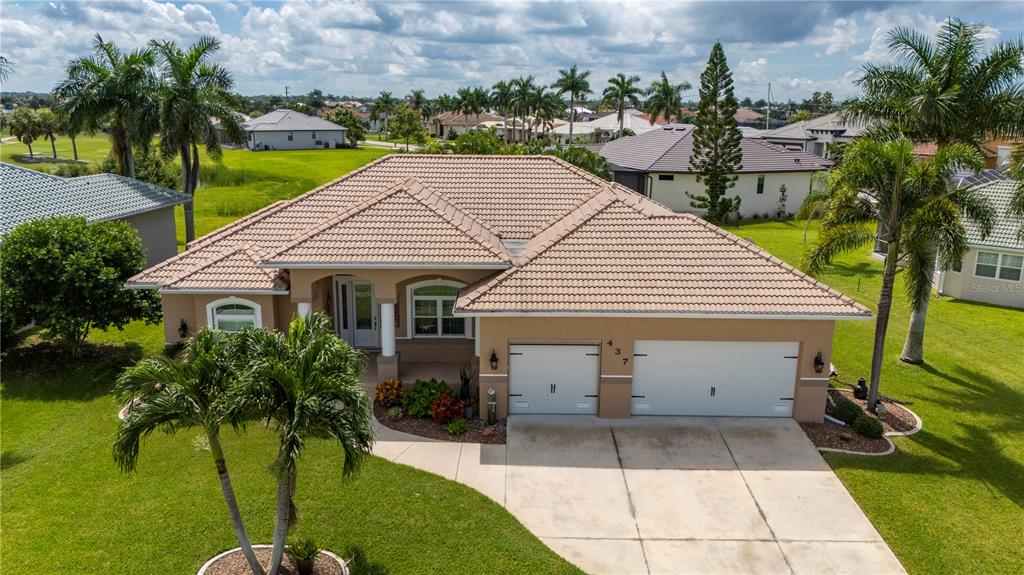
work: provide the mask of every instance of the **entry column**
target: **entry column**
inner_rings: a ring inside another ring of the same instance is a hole
[[[381,352],[377,361],[378,381],[399,377],[398,356],[396,348],[395,301],[380,301],[380,328]]]

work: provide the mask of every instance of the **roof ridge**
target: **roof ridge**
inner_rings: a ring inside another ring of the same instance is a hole
[[[681,142],[683,138],[692,133],[692,129],[681,132],[683,133],[656,158],[647,165],[643,170],[648,171],[670,151]],[[666,124],[661,127],[661,131],[676,133],[674,132],[680,131],[673,128],[666,128],[666,126],[672,126],[672,124]],[[692,164],[690,164],[691,172],[692,170]],[[688,159],[687,163],[689,163]]]
[[[432,187],[414,177],[405,178],[412,184],[406,189],[408,195],[471,238],[496,256],[511,260],[511,256],[504,247],[499,237],[489,225],[464,210],[455,202]],[[456,220],[445,213],[446,209],[429,200],[436,197],[445,207],[449,208],[461,217]],[[479,232],[475,231],[472,225],[467,225],[467,220],[480,227]]]
[[[710,231],[719,235],[725,239],[761,257],[770,263],[776,265],[800,278],[808,283],[845,303],[853,305],[866,312],[871,313],[867,308],[855,300],[789,264],[748,240],[739,237],[693,214],[686,213],[678,215],[687,216]]]

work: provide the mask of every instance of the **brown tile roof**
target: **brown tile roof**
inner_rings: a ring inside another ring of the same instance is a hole
[[[866,309],[779,261],[762,250],[689,214],[678,214],[619,185],[609,183],[556,158],[544,156],[455,156],[390,155],[290,201],[278,202],[192,243],[187,251],[132,278],[130,284],[167,290],[248,291],[287,289],[287,268],[308,265],[451,265],[512,266],[477,284],[463,289],[455,307],[462,312],[643,313],[845,317],[869,315]],[[502,241],[517,247],[510,254]]]
[[[468,116],[459,112],[451,111],[447,111],[436,115],[431,118],[431,123],[439,123],[446,126],[459,127],[463,127],[468,124],[469,127],[473,127],[480,123],[486,122],[503,121],[504,117],[486,112],[479,113],[479,120],[477,114],[469,114]]]
[[[667,124],[649,132],[636,136],[620,138],[606,143],[599,152],[608,162],[620,169],[647,172],[691,173],[690,159],[693,152],[693,125],[683,124]],[[740,173],[791,172],[825,170],[831,163],[817,156],[801,151],[788,150],[758,138],[743,138],[741,142],[742,162]]]

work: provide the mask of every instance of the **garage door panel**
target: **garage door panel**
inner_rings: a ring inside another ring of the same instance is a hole
[[[596,414],[598,405],[599,347],[590,345],[514,345],[510,347],[509,370],[509,413]]]
[[[635,344],[634,378],[632,408],[635,415],[717,415],[786,417],[791,416],[799,345],[795,342],[642,341]]]

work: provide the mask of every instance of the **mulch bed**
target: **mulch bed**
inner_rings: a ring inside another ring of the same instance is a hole
[[[822,423],[800,423],[801,428],[816,447],[844,450],[863,453],[886,453],[890,448],[891,442],[885,438],[868,438],[854,432],[851,427],[839,425],[826,421]],[[859,405],[868,417],[873,417],[881,421],[884,433],[907,433],[913,431],[917,423],[913,414],[899,403],[889,398],[881,399],[888,411],[881,417],[867,410],[867,401],[853,397],[852,390],[830,389],[828,393],[834,401],[842,396]],[[831,416],[831,404],[826,410]]]
[[[483,419],[467,419],[468,429],[464,434],[455,436],[448,433],[444,426],[429,418],[414,418],[410,417],[392,418],[388,416],[386,409],[375,403],[374,408],[374,415],[380,423],[394,430],[436,440],[464,443],[506,444],[506,427],[504,421],[499,420],[497,424],[493,426],[493,433],[488,436],[484,436],[484,429],[488,427]]]
[[[239,549],[220,558],[207,568],[205,575],[251,575],[251,571],[245,558]],[[343,571],[337,563],[331,558],[322,554],[315,559],[313,575],[342,575]],[[272,552],[272,548],[257,548],[253,550],[259,560],[265,567],[269,562]],[[280,573],[284,575],[296,575],[294,564],[289,557],[285,554]]]

